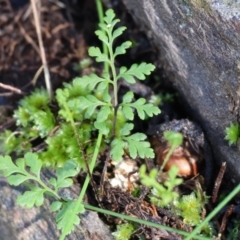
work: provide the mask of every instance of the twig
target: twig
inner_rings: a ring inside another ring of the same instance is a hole
[[[17,24],[21,33],[22,33],[22,35],[25,39],[34,49],[39,55],[40,53],[39,49],[38,47],[34,41],[26,31],[22,25],[19,21],[16,21]]]
[[[221,234],[223,234],[226,228],[227,220],[228,220],[230,215],[232,214],[234,209],[234,205],[232,203],[228,208],[223,217],[221,225],[219,232]]]
[[[34,76],[31,82],[32,85],[35,86],[38,78],[40,75],[42,71],[44,66],[42,65],[37,71]]]
[[[52,99],[52,88],[50,80],[50,75],[49,70],[47,64],[46,56],[43,44],[42,36],[41,32],[40,23],[40,18],[37,11],[36,0],[31,0],[31,2],[33,13],[35,24],[37,34],[39,45],[40,50],[40,54],[43,66],[45,81],[46,86],[50,99]],[[40,13],[40,10],[39,11]]]
[[[212,196],[212,203],[215,203],[217,198],[219,189],[222,182],[222,179],[226,169],[226,162],[222,163],[222,164],[218,174],[217,178],[215,182]]]
[[[11,91],[18,94],[22,94],[22,91],[19,89],[12,86],[1,83],[0,82],[0,87]]]

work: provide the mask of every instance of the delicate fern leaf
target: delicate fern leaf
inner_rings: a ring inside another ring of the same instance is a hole
[[[139,65],[135,64],[132,65],[128,71],[128,74],[134,75],[136,77],[141,80],[144,80],[146,77],[146,75],[150,75],[151,73],[155,68],[156,67],[152,64],[148,64],[144,62]]]
[[[131,120],[135,119],[134,118],[133,109],[129,106],[127,105],[123,105],[123,106],[122,110],[126,118],[126,119]]]
[[[101,92],[105,92],[104,91],[107,87],[109,83],[110,82],[112,81],[106,81],[106,79],[103,83],[103,81],[98,84],[97,86],[97,90]]]
[[[113,109],[109,106],[103,106],[103,108],[102,106],[97,114],[97,122],[103,122],[108,119],[109,114],[113,112]]]
[[[132,102],[134,96],[133,92],[127,92],[123,97],[123,102],[119,105],[122,105],[122,110],[125,116],[128,120],[133,120],[134,118],[133,110],[132,109],[129,105],[128,103]]]
[[[126,49],[129,49],[131,47],[132,43],[129,41],[125,41],[127,42],[123,42],[120,46],[116,47],[114,54],[114,59],[117,55],[121,55],[126,53]]]
[[[228,127],[226,127],[225,134],[226,134],[225,139],[226,140],[228,141],[229,145],[230,146],[237,143],[238,140],[240,136],[240,127],[238,123],[234,124],[235,123],[230,123],[230,126]]]
[[[59,115],[63,117],[66,122],[71,122],[71,120],[72,118],[77,121],[82,121],[83,119],[83,114],[79,114],[80,98],[79,96],[78,98],[76,98],[68,100],[67,105],[67,107],[61,109],[58,113]],[[69,108],[69,110],[67,109],[68,108]]]
[[[29,152],[24,155],[24,156],[26,163],[26,165],[30,167],[30,172],[34,174],[36,177],[40,178],[40,173],[42,166],[42,161],[39,159],[37,154],[35,153],[34,153]]]
[[[7,178],[9,184],[15,186],[17,186],[26,181],[29,180],[29,176],[27,176],[20,174],[16,174],[12,175],[8,177]]]
[[[100,41],[101,40],[103,42],[107,45],[109,45],[109,41],[108,37],[105,32],[101,31],[102,30],[99,30],[95,31],[95,33],[98,37]]]
[[[64,88],[65,89],[57,89],[56,92],[56,100],[58,101],[59,105],[62,105],[66,103],[69,97],[69,93],[68,89]]]
[[[132,123],[125,123],[123,127],[121,128],[120,132],[121,136],[125,136],[129,135],[134,126]]]
[[[62,235],[66,236],[67,235],[71,233],[74,229],[75,225],[79,225],[80,221],[79,217],[77,215],[81,213],[84,213],[85,210],[83,205],[81,203],[79,207],[78,204],[78,203],[74,201],[67,201],[62,204],[61,209],[56,216],[57,228],[61,230],[62,230]]]
[[[60,109],[58,113],[60,117],[64,119],[67,122],[71,122],[72,118],[73,119],[79,122],[83,120],[83,114],[79,114],[79,107],[78,107],[80,103],[79,97],[89,95],[90,91],[89,89],[80,85],[79,83],[83,82],[81,81],[75,81],[71,84],[64,84],[64,89],[58,89],[57,91],[56,98],[60,106]]]
[[[28,191],[24,192],[24,194],[19,196],[17,199],[17,202],[20,206],[28,208],[32,208],[34,205],[37,206],[41,206],[43,204],[44,198],[44,192],[47,190],[37,187],[34,186],[31,190],[32,191]]]
[[[53,189],[57,189],[57,182],[56,178],[51,178],[49,181],[49,183],[55,188]]]
[[[101,134],[105,135],[105,136],[109,134],[110,130],[110,129],[106,124],[105,122],[99,122],[95,121],[94,123],[94,127],[100,131],[101,133]]]
[[[65,179],[64,178],[61,182],[57,182],[57,187],[56,185],[57,189],[61,188],[65,188],[69,187],[73,185],[73,180],[69,178]]]
[[[158,172],[156,168],[153,168],[150,172],[148,176],[146,172],[147,170],[147,168],[145,164],[141,165],[141,166],[139,170],[139,176],[141,179],[141,183],[148,187],[152,187],[152,186],[156,181],[156,179],[155,179],[157,176]]]
[[[11,157],[9,156],[4,156],[6,157],[0,156],[0,171],[2,172],[3,176],[7,177],[14,173],[24,173],[25,171],[25,166],[24,159],[18,159],[16,162],[16,166],[13,162]]]
[[[119,36],[123,34],[122,33],[127,29],[125,26],[122,26],[114,30],[112,34],[112,38],[113,40]],[[131,46],[131,42],[128,41],[130,44]]]
[[[180,185],[183,181],[183,179],[177,177],[179,170],[179,168],[177,166],[173,165],[168,172],[169,180],[165,181],[164,184],[167,188],[169,192],[173,192],[172,191],[176,186]]]
[[[154,157],[154,153],[152,148],[150,147],[150,143],[146,141],[142,141],[146,139],[146,135],[141,133],[136,133],[134,134],[124,138],[128,143],[128,147],[130,155],[134,160],[137,156],[140,156],[142,158],[152,158]]]
[[[163,136],[173,148],[175,148],[181,145],[183,141],[183,135],[181,133],[172,131],[165,131],[163,135]]]
[[[148,64],[144,62],[139,65],[135,64],[133,64],[127,71],[126,67],[121,67],[120,70],[120,74],[118,75],[118,79],[120,78],[124,78],[127,82],[131,83],[135,83],[135,79],[133,82],[133,76],[141,80],[143,80],[147,77],[145,76],[148,75],[155,69],[155,66],[151,64]]]
[[[104,17],[103,18],[104,22],[107,22],[105,23],[110,24],[116,15],[115,14],[113,10],[114,9],[108,9],[106,12]]]
[[[152,105],[154,104],[149,103],[144,105],[144,110],[148,117],[152,117],[153,115],[157,115],[161,113],[160,109],[156,106]]]
[[[123,67],[120,68],[120,72],[118,76],[117,75],[117,79],[123,78],[125,80],[129,83],[132,84],[136,83],[136,80],[133,78],[135,77],[127,73],[127,68],[123,66]]]
[[[68,98],[65,100],[75,99],[81,96],[85,96],[89,94],[90,94],[90,90],[85,88],[86,87],[82,87],[79,83],[82,81],[77,82],[73,80],[72,83],[63,83],[64,87],[64,91],[66,90],[68,93]]]
[[[119,138],[115,138],[112,142],[111,145],[111,149],[110,154],[113,160],[115,161],[119,161],[121,160],[124,153],[124,148],[126,144],[125,143],[123,140]]]
[[[74,85],[77,85],[83,87],[81,88],[86,88],[86,87],[90,90],[91,90],[95,89],[96,85],[100,83],[104,83],[107,84],[108,82],[109,81],[104,78],[102,78],[98,76],[95,74],[91,74],[88,76],[86,75],[80,78],[75,78],[74,81]],[[106,88],[105,86],[104,90]]]
[[[115,14],[113,10],[114,9],[111,9],[107,10],[103,19],[105,23],[106,22],[107,24],[111,24],[112,23],[115,16]]]
[[[105,30],[102,32],[106,31],[104,32],[109,32],[109,28],[107,24],[106,26],[106,23],[99,23],[98,26],[99,26],[101,30]]]
[[[59,210],[62,206],[63,202],[58,201],[54,201],[50,206],[51,211],[54,212]]]
[[[108,56],[104,55],[106,54],[101,53],[100,49],[97,47],[90,47],[88,51],[89,55],[89,56],[94,57],[95,57],[97,62],[109,62]]]
[[[143,98],[139,98],[138,100],[134,102],[129,104],[129,106],[134,107],[137,111],[139,117],[143,120],[146,118],[146,115],[150,117],[152,117],[154,115],[160,114],[160,109],[152,104],[151,103],[145,104],[146,100]]]
[[[71,186],[73,183],[72,179],[69,178],[75,176],[79,173],[78,164],[74,161],[70,160],[64,163],[63,167],[57,169],[56,174],[57,177],[56,182],[56,190],[60,189],[61,188],[65,188]]]
[[[123,102],[124,104],[129,103],[131,103],[134,97],[134,96],[133,92],[130,92],[130,91],[126,93],[123,97]]]
[[[156,180],[158,173],[158,169],[156,168],[154,168],[150,171],[149,176],[149,177],[155,180]],[[163,187],[162,189],[164,189]]]
[[[109,93],[105,91],[103,95],[103,101],[106,103],[110,104],[112,99]]]
[[[145,134],[141,133],[136,133],[128,137],[126,138],[128,138],[135,141],[142,141],[146,139],[147,137]]]
[[[81,112],[82,111],[86,109],[85,116],[84,114],[85,118],[90,118],[94,112],[97,107],[102,105],[106,105],[107,104],[103,102],[98,100],[94,95],[89,95],[85,97],[80,97],[79,100],[80,98],[80,102],[79,107]]]

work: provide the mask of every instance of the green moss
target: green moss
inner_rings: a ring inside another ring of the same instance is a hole
[[[134,224],[129,223],[125,223],[117,226],[117,231],[112,233],[113,237],[114,235],[115,240],[126,240],[130,239],[130,238],[133,233],[135,229],[133,225]]]
[[[229,142],[229,146],[230,145],[236,144],[239,138],[240,132],[240,128],[238,123],[232,124],[234,123],[230,123],[230,126],[228,127],[226,127],[225,134],[226,134],[225,139]]]

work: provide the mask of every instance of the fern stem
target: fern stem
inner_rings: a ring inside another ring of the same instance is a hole
[[[85,194],[91,178],[89,174],[87,174],[87,176],[82,187],[81,191],[77,200],[77,202],[74,209],[73,210],[72,216],[69,217],[72,217],[76,216],[76,215],[80,206],[81,205]],[[91,163],[90,164],[90,173],[92,173],[95,165],[96,165],[97,158],[99,153],[99,151],[101,144],[102,139],[102,135],[103,134],[99,133],[96,144],[94,152]],[[59,240],[64,240],[67,234],[66,233],[62,233]],[[72,221],[67,222],[70,224],[71,224]],[[68,226],[65,228],[67,229],[70,227]]]
[[[103,17],[104,18],[103,8],[102,1],[100,0],[95,0],[96,4],[97,10],[99,21],[100,23],[104,23]],[[102,43],[103,53],[106,55],[108,55],[108,49],[106,45],[107,44]],[[104,62],[104,72],[108,73],[109,71],[109,66],[108,62]],[[107,90],[108,92],[108,87]]]
[[[176,147],[172,145],[171,146],[171,147],[166,156],[164,160],[160,169],[160,172],[162,172],[167,163],[169,159]]]
[[[38,178],[39,177],[34,177],[30,174],[27,172],[26,171],[26,175],[30,177],[27,179],[32,180],[38,182],[46,191],[47,192],[53,194],[50,196],[54,196],[56,199],[60,200],[61,198],[55,190],[53,190],[46,185],[41,179],[40,177]],[[29,184],[27,183],[23,183],[26,185],[24,186],[29,186]]]
[[[115,58],[114,60],[112,49],[112,45],[110,48],[109,46],[110,61],[110,65],[112,73],[113,80],[113,84],[114,98],[114,107],[115,109],[118,105],[118,101],[117,90],[118,90],[117,85],[117,80],[116,69],[114,64]]]

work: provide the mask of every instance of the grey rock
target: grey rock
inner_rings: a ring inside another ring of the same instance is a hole
[[[214,158],[219,166],[223,162],[227,161],[227,168],[232,180],[236,182],[240,180],[240,150],[239,146],[229,146],[225,138],[225,128],[232,122],[239,122],[240,112],[240,81],[239,77],[240,69],[240,1],[226,0],[136,0],[123,0],[130,13],[132,13],[138,25],[142,27],[154,44],[159,50],[159,62],[165,70],[167,74],[185,100],[186,104],[191,110],[193,117],[202,127],[210,143],[214,154]]]
[[[55,222],[55,216],[50,209],[50,199],[45,199],[44,205],[38,208],[36,207],[29,209],[22,208],[16,204],[17,196],[26,191],[26,187],[12,187],[7,183],[6,179],[0,176],[0,240],[57,240],[60,236],[60,232],[57,230]],[[113,238],[109,230],[100,219],[97,213],[91,211],[87,211],[80,216],[81,222],[71,234],[66,237],[66,240],[88,240],[92,239],[97,240],[112,240]],[[71,189],[64,193],[72,196],[76,197],[79,192],[79,187],[75,184]],[[43,176],[46,177],[53,176],[50,171],[46,171]]]

